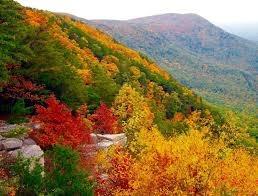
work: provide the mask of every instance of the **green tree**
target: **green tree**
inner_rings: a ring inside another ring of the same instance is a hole
[[[89,196],[93,195],[93,185],[88,179],[88,175],[83,171],[78,169],[79,157],[78,153],[69,148],[59,146],[55,146],[53,150],[48,152],[47,155],[50,158],[51,162],[50,168],[50,172],[46,173],[46,185],[47,192],[57,195],[75,195],[79,193],[82,195]]]
[[[100,98],[100,100],[106,103],[106,104],[110,106],[118,92],[119,88],[119,86],[115,83],[116,82],[107,75],[105,69],[98,65],[96,65],[92,67],[93,81],[92,87],[94,88],[95,92]],[[95,100],[98,101],[100,101],[99,100]]]
[[[169,119],[173,117],[175,113],[181,111],[181,108],[182,104],[179,98],[177,93],[171,93],[166,102],[166,107],[165,105],[166,111],[166,117]]]

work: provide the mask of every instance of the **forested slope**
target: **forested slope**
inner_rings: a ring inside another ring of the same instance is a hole
[[[257,98],[258,82],[257,78],[258,70],[257,58],[258,44],[229,33],[211,23],[207,20],[195,14],[164,14],[162,15],[152,16],[123,21],[109,20],[101,20],[89,21],[81,19],[87,23],[92,24],[113,36],[118,40],[133,48],[143,52],[149,55],[158,62],[161,66],[167,70],[177,79],[185,85],[193,89],[211,102],[240,110],[249,109],[249,111],[257,112],[258,96]]]
[[[209,105],[192,91],[178,82],[146,56],[119,43],[108,35],[90,26],[66,16],[24,7],[11,0],[0,0],[0,75],[0,114],[5,123],[18,124],[24,128],[15,129],[4,135],[0,132],[0,194],[19,195],[76,195],[80,193],[84,195],[184,195],[192,194],[209,195],[234,194],[239,195],[247,194],[252,195],[257,194],[257,176],[258,172],[257,145],[254,138],[250,138],[247,128],[232,112],[220,113],[218,109]],[[38,160],[22,157],[12,160],[9,152],[3,150],[2,137],[20,137],[32,139],[44,152],[45,166],[38,164]],[[117,137],[117,133],[126,136],[127,144],[114,146],[101,151],[91,137],[97,134],[101,137],[106,134],[110,137]]]

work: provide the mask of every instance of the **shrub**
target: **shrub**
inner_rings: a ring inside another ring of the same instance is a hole
[[[101,188],[108,191],[108,195],[256,195],[258,189],[257,185],[258,163],[257,157],[250,154],[245,150],[241,148],[230,149],[220,140],[212,140],[208,139],[205,133],[191,129],[187,134],[183,134],[169,139],[162,136],[155,127],[151,130],[143,129],[137,134],[136,140],[129,145],[130,150],[124,149],[122,153],[109,151],[99,162],[104,169],[108,174],[108,180],[110,183],[108,189]],[[103,162],[103,158],[108,161],[108,163]]]
[[[49,148],[55,144],[61,144],[65,146],[69,146],[75,148],[79,147],[79,145],[89,142],[90,138],[89,134],[90,130],[83,121],[82,116],[76,116],[78,117],[73,116],[71,112],[67,106],[61,103],[54,97],[49,97],[46,101],[47,108],[39,105],[36,106],[36,110],[37,114],[32,118],[32,122],[37,123],[41,126],[39,130],[34,130],[29,134],[43,149]]]
[[[79,159],[79,155],[74,151],[70,148],[59,146],[55,146],[52,150],[47,152],[45,155],[45,160],[48,160],[46,166],[46,170],[41,166],[37,160],[31,159],[24,159],[21,157],[19,157],[15,164],[11,167],[14,175],[18,180],[17,195],[78,195],[82,195],[89,196],[93,195],[93,183],[88,180],[88,175],[83,171],[78,169]]]
[[[18,157],[18,158],[15,164],[11,166],[11,168],[14,173],[14,175],[18,177],[18,181],[19,185],[18,190],[18,195],[37,195],[44,191],[45,184],[44,178],[42,174],[43,170],[43,168],[38,161],[39,160],[25,159],[21,158],[23,157]]]
[[[25,103],[23,99],[18,99],[13,106],[12,105],[11,112],[12,116],[8,120],[9,123],[13,124],[26,122],[28,121],[26,117],[24,116],[31,113],[31,107],[27,107],[26,108]]]
[[[22,136],[26,135],[27,131],[28,133],[28,128],[21,126],[18,127],[12,130],[5,133],[2,133],[2,136],[9,138],[21,137]]]
[[[46,174],[46,181],[47,187],[46,185],[47,192],[56,195],[79,195],[83,195],[88,196],[93,195],[93,183],[89,181],[88,176],[84,171],[78,169],[79,157],[78,153],[74,151],[70,148],[58,146],[55,146],[52,151],[47,152],[47,156],[50,161],[50,165],[48,165],[48,170]]]
[[[102,103],[92,116],[91,115],[90,120],[94,123],[93,130],[94,130],[99,133],[107,133],[105,134],[119,133],[122,129],[118,123],[118,121],[117,117],[113,114],[112,110],[108,108],[105,104]]]

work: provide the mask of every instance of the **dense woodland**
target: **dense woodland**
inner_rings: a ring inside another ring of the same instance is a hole
[[[182,85],[148,57],[119,43],[111,37],[95,28],[68,17],[49,12],[26,8],[11,0],[0,0],[0,115],[10,123],[16,124],[29,122],[41,123],[40,130],[27,130],[26,134],[33,138],[44,151],[45,166],[38,164],[31,169],[31,160],[21,157],[12,163],[0,155],[0,194],[23,195],[81,195],[127,195],[258,195],[258,171],[256,118],[243,115],[241,118],[231,111],[225,111],[208,103],[188,88]],[[103,134],[125,133],[128,139],[127,146],[115,146],[105,151],[101,151],[91,158],[84,156],[86,151],[90,154],[90,149],[85,148],[85,144],[90,144],[90,136],[91,132]],[[104,179],[102,174],[107,174]]]
[[[258,44],[229,33],[216,26],[204,18],[196,14],[177,14],[169,13],[167,14],[157,15],[122,21],[116,20],[95,20],[91,21],[79,18],[79,20],[89,23],[99,28],[108,33],[121,42],[137,50],[144,52],[154,59],[175,78],[183,84],[192,89],[207,100],[221,106],[236,109],[240,111],[246,110],[253,113],[254,115],[258,113],[258,96],[257,92],[258,88],[258,62],[257,55]]]

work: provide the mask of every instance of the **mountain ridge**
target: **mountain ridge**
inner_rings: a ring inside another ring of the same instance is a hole
[[[209,101],[225,104],[240,109],[239,103],[251,103],[257,106],[258,104],[257,92],[258,87],[257,83],[258,79],[258,45],[255,43],[246,39],[227,32],[197,14],[178,14],[168,13],[168,14],[152,16],[134,19],[118,21],[114,20],[99,20],[85,21],[111,35],[119,41],[154,58],[162,67],[166,69],[177,79],[186,85],[203,95],[209,92],[217,95],[208,98]],[[196,82],[196,78],[201,79]],[[190,76],[190,79],[185,76]],[[238,90],[238,85],[241,90]]]
[[[258,190],[257,184],[258,164],[257,154],[258,128],[257,117],[237,113],[209,104],[192,90],[181,84],[172,76],[147,56],[120,43],[110,36],[94,27],[66,16],[61,16],[51,12],[24,7],[12,0],[0,0],[0,142],[0,195],[79,195],[140,195],[216,195],[220,194],[255,195]],[[184,50],[178,47],[178,54]],[[183,75],[188,78],[187,72]]]

